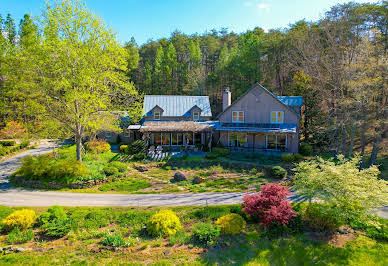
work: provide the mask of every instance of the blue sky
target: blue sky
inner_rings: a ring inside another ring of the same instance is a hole
[[[172,32],[177,29],[187,34],[200,33],[214,29],[225,27],[237,33],[244,32],[257,26],[267,29],[276,28],[283,28],[299,20],[303,19],[314,21],[318,19],[335,4],[349,2],[341,0],[86,0],[88,8],[104,19],[108,26],[116,32],[118,40],[123,43],[129,40],[133,36],[140,45],[151,39],[155,40],[164,37],[169,37]],[[25,12],[35,16],[39,15],[44,5],[44,0],[0,0],[0,12],[4,18],[9,12],[18,24]],[[356,2],[377,2],[372,0],[360,0]]]

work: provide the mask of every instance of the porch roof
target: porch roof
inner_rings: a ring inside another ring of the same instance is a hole
[[[141,127],[140,131],[145,132],[199,132],[210,131],[213,127],[212,128],[213,124],[212,121],[199,122],[189,121],[146,121]]]
[[[228,131],[251,132],[256,132],[283,133],[295,133],[297,132],[297,128],[296,124],[281,124],[259,123],[260,124],[252,123],[220,123],[215,126],[216,131],[217,130],[222,131]]]

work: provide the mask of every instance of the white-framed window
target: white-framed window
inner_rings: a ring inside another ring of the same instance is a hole
[[[160,120],[160,112],[154,112],[154,120]]]
[[[272,123],[283,123],[284,121],[284,112],[282,111],[272,111],[270,117],[271,124]]]
[[[124,132],[124,137],[130,137],[130,133],[131,133],[129,129],[125,129]]]
[[[105,133],[105,137],[108,138],[112,137],[112,133],[107,131]]]
[[[193,120],[199,120],[199,112],[193,112]]]
[[[235,123],[244,123],[244,112],[242,111],[233,111],[232,114],[232,122]]]
[[[266,135],[266,149],[273,150],[287,151],[287,135]]]

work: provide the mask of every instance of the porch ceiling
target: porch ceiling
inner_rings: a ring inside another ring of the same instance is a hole
[[[145,132],[199,132],[210,131],[213,127],[208,123],[203,122],[185,121],[151,121],[147,122],[144,122],[144,123],[141,128],[140,131]]]

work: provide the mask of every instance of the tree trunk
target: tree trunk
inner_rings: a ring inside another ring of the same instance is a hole
[[[361,129],[361,152],[360,157],[361,155],[361,161],[360,165],[361,169],[363,167],[365,158],[364,159],[365,150],[366,140],[366,136],[365,136],[367,124],[365,120],[364,118],[364,120]]]
[[[77,134],[75,137],[76,145],[76,153],[77,161],[82,162],[82,138],[81,136]]]
[[[353,155],[354,139],[355,137],[356,127],[354,123],[352,123],[350,127],[350,140],[348,153],[348,157],[351,157]]]
[[[382,139],[380,134],[377,134],[375,137],[372,151],[370,161],[370,166],[374,165],[376,163],[377,157],[378,152],[380,144]]]

